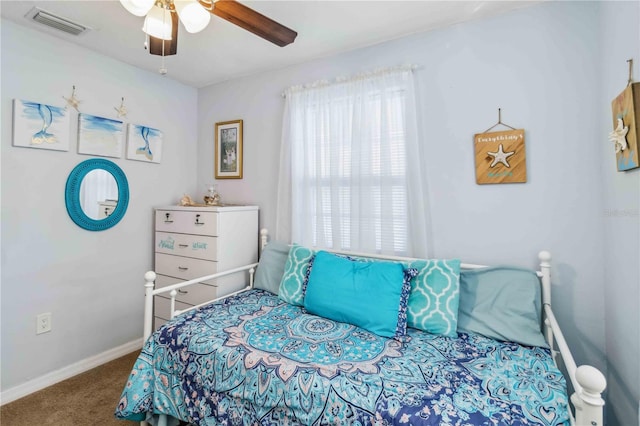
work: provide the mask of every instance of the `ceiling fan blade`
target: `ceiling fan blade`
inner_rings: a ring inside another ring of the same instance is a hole
[[[283,47],[293,42],[298,33],[234,0],[218,0],[213,5],[213,9],[211,9],[211,0],[200,0],[200,3],[213,14],[245,29],[281,47]]]
[[[178,30],[178,16],[174,9],[171,14],[172,26],[172,40],[165,40],[155,37],[149,36],[149,50],[150,54],[162,56],[168,56],[177,54]],[[164,45],[164,53],[163,50],[163,43]]]

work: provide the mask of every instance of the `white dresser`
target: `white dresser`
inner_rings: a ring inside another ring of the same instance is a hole
[[[99,219],[103,219],[110,216],[113,212],[117,206],[117,200],[106,200],[98,202],[98,211]]]
[[[258,226],[258,206],[235,206],[227,205],[212,207],[191,207],[173,206],[157,208],[155,212],[155,256],[156,288],[212,274],[252,263],[257,262],[259,241]],[[183,309],[232,292],[241,289],[247,282],[245,276],[241,274],[190,286],[186,289],[179,291],[176,297],[176,309]],[[154,328],[157,328],[169,319],[170,302],[168,294],[155,296],[154,303]]]

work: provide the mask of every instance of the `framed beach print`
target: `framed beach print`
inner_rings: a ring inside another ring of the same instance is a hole
[[[65,108],[34,102],[24,100],[14,99],[13,110],[13,146],[63,151],[69,151],[70,127],[70,121],[69,116]]]
[[[147,162],[160,163],[162,155],[162,144],[163,134],[160,130],[140,125],[128,123],[126,159]]]
[[[233,120],[235,121],[220,122],[215,124],[215,179],[241,179],[243,171],[243,120]]]
[[[81,113],[79,114],[78,135],[78,153],[89,155],[120,158],[122,156],[123,134],[123,123],[122,121]]]

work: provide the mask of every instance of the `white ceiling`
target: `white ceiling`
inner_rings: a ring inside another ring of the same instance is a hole
[[[214,15],[208,27],[198,34],[189,34],[180,23],[177,55],[166,57],[167,77],[197,88],[245,75],[277,69],[415,33],[427,31],[470,20],[479,19],[537,3],[541,0],[527,1],[318,1],[303,0],[290,1],[256,0],[241,2],[247,6],[296,31],[298,35],[294,44],[281,48]],[[89,48],[100,53],[149,71],[158,72],[162,64],[162,58],[148,53],[143,47],[144,35],[141,30],[143,18],[132,15],[116,0],[104,1],[93,0],[77,1],[11,1],[1,0],[0,5],[1,17]],[[70,35],[30,20],[24,17],[35,6],[93,29],[79,36]]]

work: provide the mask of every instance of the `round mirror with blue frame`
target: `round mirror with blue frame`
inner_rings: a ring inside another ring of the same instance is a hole
[[[100,231],[108,229],[117,224],[123,217],[127,209],[129,200],[129,191],[128,182],[125,174],[119,166],[109,160],[97,158],[93,158],[84,161],[77,165],[70,173],[66,183],[65,196],[66,207],[70,217],[78,226],[91,231]],[[117,186],[105,195],[104,191],[99,196],[105,200],[98,199],[94,202],[100,204],[101,212],[105,212],[100,215],[88,214],[88,207],[85,195],[88,180],[87,175],[96,170],[104,171],[111,181],[115,180]]]

